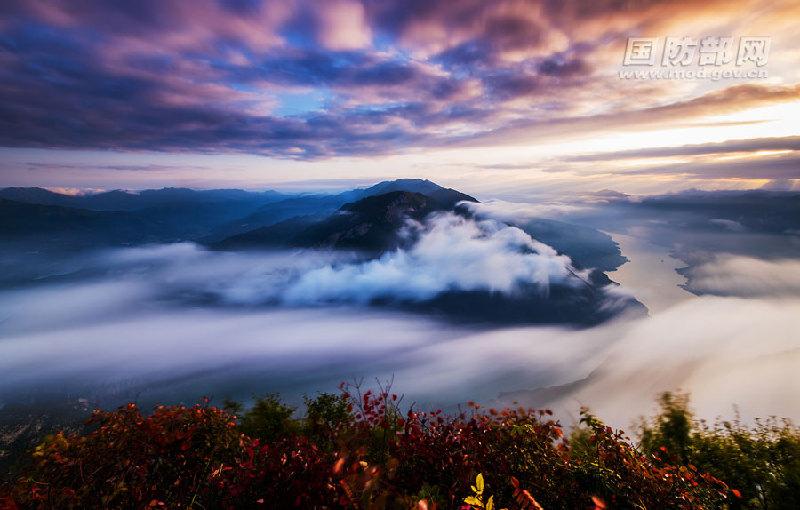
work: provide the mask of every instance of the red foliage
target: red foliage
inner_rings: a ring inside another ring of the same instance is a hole
[[[145,417],[133,403],[112,412],[95,412],[95,429],[84,435],[58,434],[47,439],[35,452],[36,464],[14,489],[16,505],[32,508],[157,508],[161,507],[246,508],[456,508],[461,504],[477,472],[487,476],[487,494],[493,494],[496,508],[601,508],[612,507],[685,508],[713,507],[729,494],[725,484],[691,467],[663,465],[640,454],[624,437],[591,417],[587,418],[589,455],[578,456],[549,412],[520,409],[480,412],[475,404],[470,412],[449,417],[440,411],[399,413],[397,396],[385,392],[352,396],[351,420],[331,431],[334,447],[321,447],[300,429],[269,442],[242,434],[234,416],[209,405],[160,407]]]

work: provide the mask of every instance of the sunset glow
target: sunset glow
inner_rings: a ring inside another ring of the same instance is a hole
[[[314,181],[316,189],[343,189],[354,183],[410,175],[434,176],[443,182],[499,191],[523,188],[530,192],[608,187],[634,193],[695,188],[753,188],[775,180],[797,187],[797,141],[790,138],[800,134],[800,55],[795,21],[797,2],[572,2],[568,6],[543,1],[461,2],[402,2],[337,0],[321,9],[314,1],[271,2],[206,0],[198,2],[156,2],[76,4],[33,1],[5,3],[0,28],[0,93],[3,97],[0,170],[7,185],[126,188],[167,186],[277,188],[294,189],[299,181]],[[771,43],[764,79],[624,80],[619,75],[628,38],[709,37],[769,36]],[[699,159],[680,149],[683,159],[614,157],[616,153],[717,143],[720,152],[704,151]],[[727,145],[746,142],[735,171],[714,169],[729,158]],[[762,139],[787,138],[785,152],[777,153],[758,145]],[[576,155],[604,154],[589,165],[574,161]],[[706,170],[687,170],[685,165],[696,162]]]

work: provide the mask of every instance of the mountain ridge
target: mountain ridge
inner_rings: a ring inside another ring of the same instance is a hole
[[[59,241],[54,244],[62,248],[80,248],[134,244],[146,242],[166,242],[189,241],[211,243],[252,230],[290,220],[294,226],[320,221],[343,206],[380,192],[424,190],[436,196],[433,200],[446,201],[456,197],[470,200],[474,199],[455,190],[439,186],[431,181],[419,179],[400,179],[392,181],[384,181],[369,187],[350,190],[335,195],[317,194],[285,194],[272,190],[257,192],[235,189],[196,190],[189,188],[169,187],[131,192],[118,190],[82,195],[69,195],[38,187],[8,187],[0,189],[0,199],[6,200],[3,216],[0,220],[0,232],[5,239],[26,242],[40,246],[39,237],[46,235]],[[63,209],[42,209],[43,206]],[[114,232],[115,228],[126,235]],[[97,225],[93,230],[89,224]]]
[[[72,195],[53,191],[43,187],[0,187],[0,198],[19,202],[44,205],[53,205],[102,211],[129,211],[167,204],[209,202],[231,202],[244,201],[266,203],[271,200],[276,200],[289,196],[273,190],[255,192],[238,189],[204,189],[198,190],[190,188],[168,187],[156,189],[147,189],[135,192],[118,189],[94,193]]]
[[[436,198],[418,192],[394,191],[377,195],[369,195],[356,201],[344,204],[334,213],[322,219],[305,215],[229,237],[213,245],[217,249],[246,248],[287,245],[295,247],[319,247],[376,251],[383,251],[397,247],[397,231],[409,219],[420,221],[429,214],[436,211],[453,210],[460,201],[477,201],[474,198],[454,190],[436,190]],[[289,232],[287,227],[300,228],[299,232]]]

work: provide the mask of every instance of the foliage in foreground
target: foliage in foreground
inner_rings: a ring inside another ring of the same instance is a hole
[[[133,403],[111,412],[95,411],[90,432],[83,434],[58,433],[47,438],[34,452],[35,462],[8,492],[9,508],[262,508],[462,509],[651,508],[782,508],[775,500],[796,484],[798,432],[786,424],[782,431],[748,430],[744,428],[694,430],[687,410],[668,396],[662,415],[642,426],[642,448],[585,411],[580,425],[568,439],[550,412],[525,409],[483,410],[472,404],[469,411],[451,417],[439,411],[401,413],[397,396],[385,391],[375,393],[343,388],[342,395],[323,394],[307,403],[307,417],[301,421],[292,418],[293,411],[273,396],[264,397],[238,419],[242,406],[229,402],[221,409],[204,402],[193,407],[160,405],[147,417]],[[689,420],[688,429],[678,423],[680,413]],[[772,473],[761,472],[768,457]],[[720,480],[726,478],[737,483],[731,486]]]
[[[779,509],[800,509],[800,431],[787,420],[772,418],[765,420],[756,419],[752,427],[744,426],[738,419],[733,421],[718,421],[712,425],[702,420],[694,421],[688,407],[688,396],[665,393],[659,399],[661,411],[652,421],[642,423],[639,431],[640,449],[668,463],[693,465],[726,481],[734,490],[736,497],[730,506],[734,508]]]

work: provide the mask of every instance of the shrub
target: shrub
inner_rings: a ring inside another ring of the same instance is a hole
[[[665,463],[675,463],[678,459],[724,480],[731,486],[738,497],[729,503],[731,508],[776,509],[800,509],[800,431],[788,421],[771,418],[764,420],[755,420],[755,425],[748,428],[737,419],[733,421],[718,421],[711,425],[704,421],[693,420],[688,404],[688,396],[665,393],[658,399],[662,410],[654,419],[642,423],[639,430],[641,450],[657,455]]]
[[[334,448],[337,434],[350,422],[352,406],[346,396],[327,393],[322,393],[313,399],[305,397],[306,417],[303,424],[303,428],[306,435],[320,446],[329,450]]]
[[[401,398],[384,388],[374,392],[348,386],[340,396],[327,394],[306,400],[307,415],[304,420],[292,419],[292,410],[272,395],[259,400],[239,420],[232,413],[209,405],[158,407],[147,417],[133,404],[108,412],[95,412],[89,432],[49,436],[34,452],[36,462],[10,490],[16,506],[28,508],[325,508],[401,509],[494,508],[522,509],[595,508],[712,508],[741,503],[714,472],[707,474],[701,464],[679,464],[660,450],[642,451],[619,431],[613,430],[585,410],[580,425],[568,438],[550,412],[527,409],[482,410],[476,403],[456,415],[400,409]],[[788,430],[769,439],[777,446],[770,454],[782,458],[781,466],[797,466],[797,437]],[[693,434],[687,452],[690,457],[717,451],[716,442],[699,449],[700,440]],[[787,470],[773,496],[792,490],[797,479]],[[672,427],[651,428],[648,433],[651,447]],[[703,434],[716,437],[717,432],[709,428]]]
[[[35,465],[20,481],[20,487],[25,489],[19,501],[31,507],[52,508],[110,508],[156,506],[187,506],[204,498],[213,488],[213,472],[217,465],[231,463],[240,455],[240,435],[230,415],[215,408],[201,404],[193,407],[175,406],[158,406],[149,417],[144,417],[136,405],[129,404],[113,412],[96,411],[91,420],[94,430],[84,435],[58,433],[47,437],[34,451]]]
[[[270,394],[260,398],[256,399],[251,409],[246,412],[241,420],[241,431],[251,436],[269,440],[275,440],[291,434],[297,430],[297,423],[292,419],[295,409],[291,407],[284,405],[276,394]],[[229,409],[232,404],[226,403]]]

